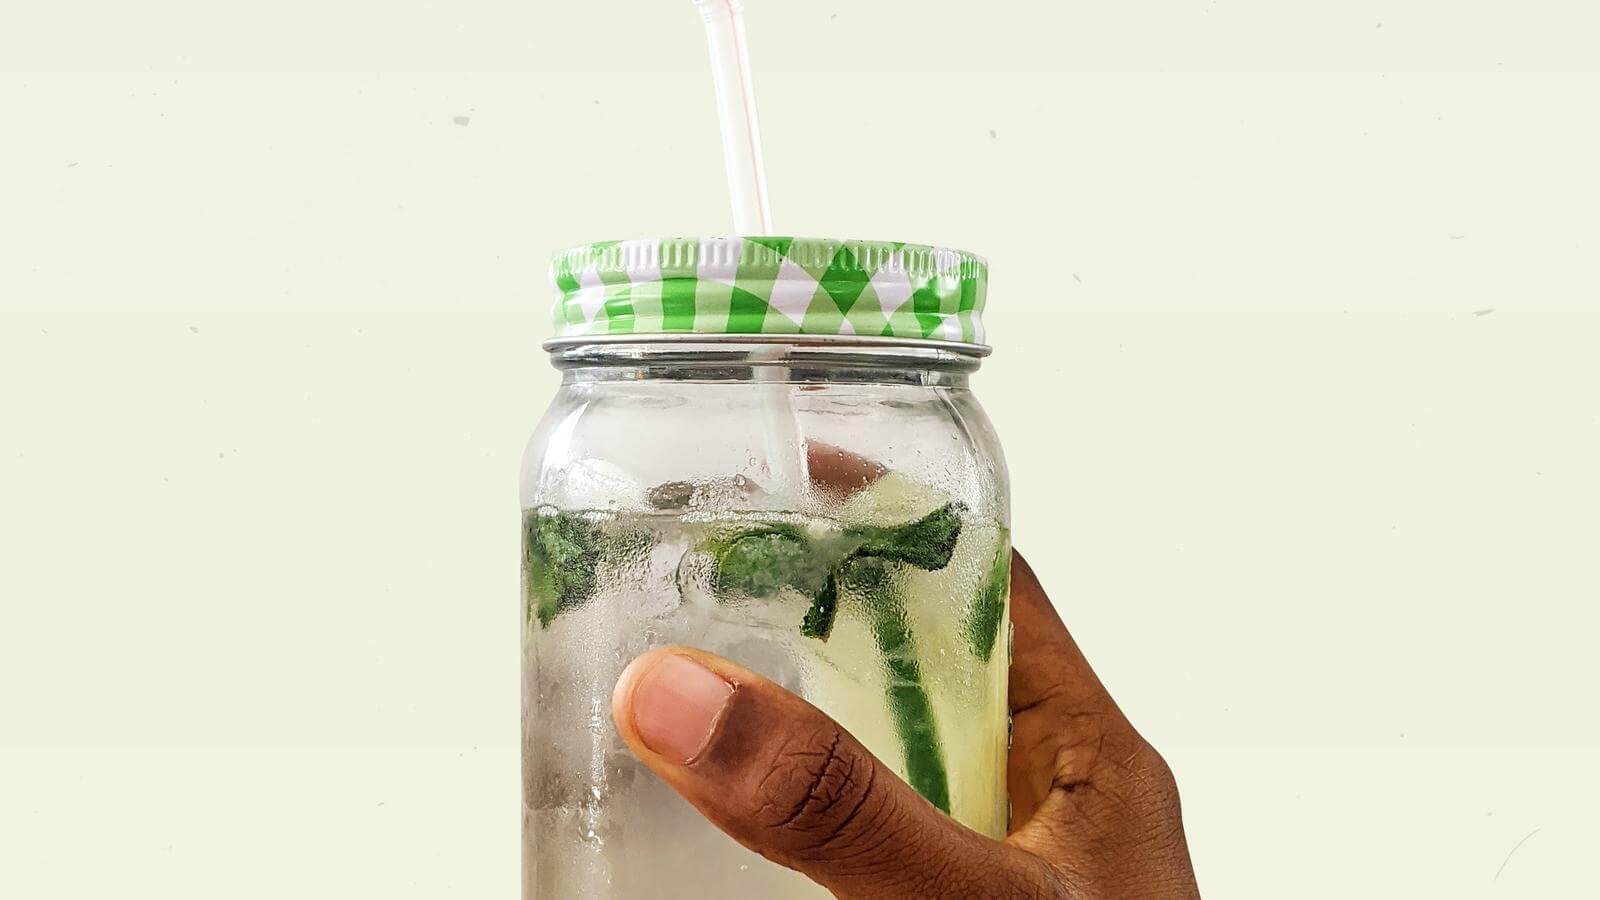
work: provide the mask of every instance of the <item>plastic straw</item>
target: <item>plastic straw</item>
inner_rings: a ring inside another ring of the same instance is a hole
[[[729,189],[734,211],[735,233],[739,235],[771,235],[773,228],[767,195],[763,157],[740,0],[694,0],[706,25]]]
[[[735,231],[739,235],[771,235],[773,231],[741,3],[737,0],[695,0],[706,26]],[[792,403],[789,367],[777,364],[788,351],[784,346],[760,346],[750,353],[760,391],[767,468],[781,495],[803,506],[811,495],[805,444]]]
[[[757,346],[750,354],[751,361],[757,364],[754,370],[762,395],[763,432],[766,445],[767,466],[781,495],[792,498],[801,506],[806,505],[811,492],[806,445],[792,401],[790,368],[780,363],[789,349],[782,345]]]

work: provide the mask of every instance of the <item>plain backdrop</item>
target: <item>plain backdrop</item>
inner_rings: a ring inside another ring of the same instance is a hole
[[[974,383],[1003,435],[1014,479],[1016,533],[1110,690],[1177,772],[1200,885],[1215,898],[1592,896],[1600,782],[1595,635],[1600,623],[1600,14],[1581,0],[993,2],[749,0],[750,29],[777,225],[782,232],[947,243],[990,256],[992,356]],[[517,457],[556,380],[537,345],[548,333],[544,263],[558,247],[588,240],[729,230],[701,25],[687,1],[9,1],[0,20],[0,895],[12,898],[514,897],[518,882]]]

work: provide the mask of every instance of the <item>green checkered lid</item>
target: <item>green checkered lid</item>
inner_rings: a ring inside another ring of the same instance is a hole
[[[677,333],[858,336],[986,344],[981,318],[987,287],[987,262],[981,257],[961,251],[907,243],[788,237],[735,237],[731,238],[657,238],[587,244],[558,253],[550,268],[556,298],[554,317],[556,338]]]

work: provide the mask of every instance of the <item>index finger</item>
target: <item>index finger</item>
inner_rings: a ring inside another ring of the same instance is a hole
[[[1046,704],[1058,704],[1073,710],[1115,710],[1115,704],[1073,639],[1032,569],[1020,553],[1013,552],[1010,599],[1014,639],[1009,688],[1011,712],[1015,715]]]
[[[1035,816],[1054,790],[1071,791],[1077,781],[1089,778],[1102,763],[1102,751],[1117,753],[1123,748],[1138,745],[1137,736],[1072,638],[1028,563],[1019,554],[1012,555],[1011,611],[1014,629],[1014,645],[1009,687],[1012,721],[1008,776],[1012,832]]]

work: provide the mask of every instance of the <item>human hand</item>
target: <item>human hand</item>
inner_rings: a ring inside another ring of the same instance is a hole
[[[1009,688],[1013,735],[1007,773],[1012,812],[1009,836],[999,842],[964,827],[929,804],[819,709],[753,672],[712,654],[680,646],[655,650],[636,659],[624,672],[613,694],[613,715],[622,737],[643,762],[717,826],[753,851],[812,878],[842,898],[1186,898],[1198,896],[1181,820],[1176,785],[1167,765],[1126,720],[1084,659],[1026,562],[1013,556],[1011,599],[1015,636]]]

